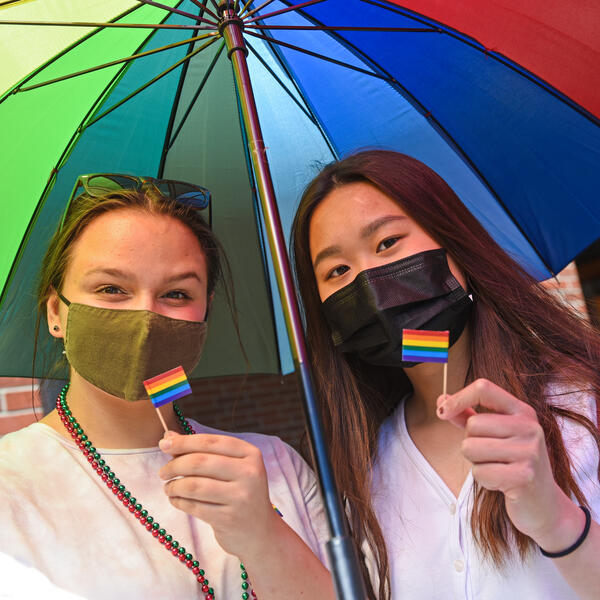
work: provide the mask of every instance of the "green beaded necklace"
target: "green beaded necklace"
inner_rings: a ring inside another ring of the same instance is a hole
[[[215,594],[197,560],[166,531],[131,494],[102,457],[87,436],[69,408],[66,399],[66,394],[70,384],[66,383],[57,397],[56,408],[61,420],[77,445],[81,450],[96,473],[128,510],[152,536],[185,565],[193,573],[205,594],[205,600],[215,600]],[[241,596],[242,600],[257,599],[256,593],[251,587],[245,567],[241,562],[242,592]],[[191,435],[195,433],[179,407],[173,401],[173,408],[184,434]]]

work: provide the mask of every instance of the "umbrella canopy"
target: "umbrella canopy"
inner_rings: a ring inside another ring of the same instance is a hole
[[[496,240],[534,275],[542,279],[557,271],[600,236],[600,126],[600,40],[593,30],[600,17],[599,5],[583,2],[575,11],[559,2],[475,2],[316,0],[295,3],[275,0],[235,5],[243,20],[250,73],[284,228],[287,232],[302,189],[323,164],[358,148],[381,147],[412,154],[439,172]],[[205,7],[199,0],[137,0],[0,2],[0,39],[4,63],[0,78],[0,164],[3,186],[0,208],[4,230],[0,240],[0,375],[28,375],[31,371],[32,292],[36,269],[77,176],[82,173],[125,172],[184,180],[208,187],[214,196],[213,224],[231,259],[243,336],[252,372],[288,372],[293,368],[269,255],[265,250],[262,216],[254,201],[255,180],[230,62],[218,29],[216,2]],[[219,302],[214,313],[206,353],[194,376],[240,373],[246,370],[226,308]]]

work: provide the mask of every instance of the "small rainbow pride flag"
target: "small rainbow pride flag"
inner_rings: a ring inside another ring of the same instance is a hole
[[[179,366],[166,372],[144,381],[143,383],[150,398],[154,406],[158,407],[192,393],[192,391],[183,368]]]
[[[448,363],[449,331],[432,331],[404,329],[402,341],[402,360],[409,362],[429,362]]]

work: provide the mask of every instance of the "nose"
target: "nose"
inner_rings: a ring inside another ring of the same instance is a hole
[[[131,303],[130,308],[137,310],[144,310],[154,312],[159,312],[159,309],[157,301],[153,294],[149,292],[144,292],[137,295],[133,303]]]

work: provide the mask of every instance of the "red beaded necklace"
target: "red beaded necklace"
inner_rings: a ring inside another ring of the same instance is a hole
[[[215,594],[197,560],[169,534],[160,525],[125,487],[88,438],[68,407],[66,395],[70,383],[66,383],[57,397],[56,409],[62,422],[77,445],[86,457],[92,468],[117,498],[151,535],[169,551],[193,573],[205,594],[205,600],[215,600]],[[248,575],[243,564],[240,563],[242,583],[241,600],[258,599],[248,580]],[[173,408],[185,434],[195,434],[194,430],[185,418],[177,405],[173,402]]]

